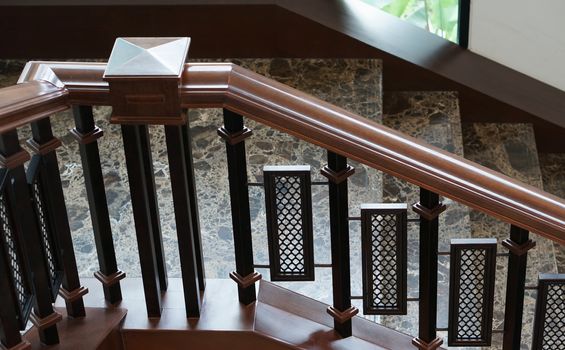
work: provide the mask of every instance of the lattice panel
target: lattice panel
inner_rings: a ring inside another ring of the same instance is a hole
[[[492,327],[494,292],[496,255],[496,239],[461,239],[463,240],[451,240],[449,313],[448,342],[449,346],[490,346],[492,334]]]
[[[276,281],[307,281],[314,280],[314,262],[312,216],[310,166],[265,166],[264,171],[264,178],[267,218],[271,280]]]
[[[363,300],[364,314],[379,315],[406,314],[407,302],[407,276],[406,272],[407,264],[407,204],[363,204],[361,208],[363,278]]]
[[[538,298],[536,304],[536,312],[534,326],[534,336],[532,349],[555,350],[565,350],[565,274],[544,274],[539,277],[539,281]]]
[[[18,301],[18,316],[21,329],[24,330],[31,310],[32,292],[27,276],[29,276],[23,263],[23,257],[22,250],[15,232],[10,211],[4,194],[0,194],[0,233],[2,237],[1,244],[3,248],[3,252],[6,259],[7,265],[10,269],[11,284],[15,295]]]
[[[45,200],[40,182],[40,178],[38,175],[30,186],[36,216],[41,235],[41,239],[44,256],[48,270],[53,298],[55,299],[58,293],[62,280],[63,271],[62,270],[55,240],[54,232],[50,223]]]

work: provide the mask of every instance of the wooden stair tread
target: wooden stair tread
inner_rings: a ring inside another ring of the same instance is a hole
[[[188,344],[199,349],[228,349],[233,350],[253,348],[270,349],[351,349],[360,350],[403,349],[410,348],[411,337],[358,317],[353,318],[353,337],[342,339],[333,329],[333,319],[326,312],[327,305],[265,281],[260,282],[257,302],[248,306],[243,306],[237,302],[237,288],[233,281],[226,279],[209,279],[203,297],[202,310],[200,319],[186,319],[185,314],[181,279],[169,278],[169,290],[164,293],[162,318],[148,318],[144,307],[142,282],[140,278],[128,278],[123,280],[122,287],[124,299],[118,306],[106,305],[100,283],[94,278],[82,279],[83,284],[91,291],[85,297],[85,304],[88,308],[87,318],[102,319],[105,314],[122,316],[114,324],[118,324],[123,320],[120,330],[126,349],[151,349],[156,347],[171,349],[184,349]],[[77,320],[66,319],[60,325],[62,334],[77,334]],[[73,349],[67,344],[76,344],[64,339],[56,349]],[[64,302],[59,298],[55,304],[59,310],[64,306]],[[106,321],[99,321],[93,327],[102,326]],[[93,345],[79,347],[86,349],[96,349]],[[85,327],[84,322],[78,321],[79,325]]]
[[[64,349],[101,349],[111,345],[117,339],[108,336],[114,331],[117,331],[127,312],[127,310],[120,308],[86,308],[86,318],[81,318],[73,319],[66,317],[66,312],[64,308],[57,307],[56,311],[64,315],[63,320],[58,323],[58,330],[61,341],[59,345],[45,346],[41,345],[38,332],[34,326],[24,335],[24,339],[30,343],[32,350],[43,349],[63,350]]]

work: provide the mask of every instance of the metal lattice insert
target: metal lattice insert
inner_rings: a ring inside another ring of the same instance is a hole
[[[314,275],[312,214],[311,203],[311,193],[310,166],[269,166],[264,168],[264,176],[266,196],[267,220],[271,273],[271,280],[314,280]]]
[[[538,297],[536,307],[536,313],[534,327],[533,349],[554,350],[565,350],[565,274],[545,274],[540,276],[539,281]]]
[[[35,212],[41,235],[41,239],[43,251],[49,275],[53,299],[57,296],[63,273],[59,261],[54,238],[54,234],[48,218],[48,214],[46,210],[45,199],[40,185],[39,176],[37,176],[31,185],[31,189]]]
[[[496,254],[496,239],[465,239],[463,240],[451,240],[451,253],[449,311],[449,345],[457,346],[464,345],[486,346],[490,345],[492,331],[493,303]]]
[[[361,208],[363,271],[363,301],[365,314],[406,314],[407,290],[406,263],[407,208],[407,204],[364,204]]]
[[[20,323],[20,327],[25,328],[25,324],[31,308],[31,300],[32,296],[31,289],[27,280],[22,258],[22,253],[17,241],[11,217],[10,210],[6,202],[4,194],[0,194],[0,233],[2,237],[2,243],[4,251],[10,270],[11,283],[18,302],[18,315]]]

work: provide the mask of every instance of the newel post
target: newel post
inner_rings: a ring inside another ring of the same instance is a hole
[[[104,75],[104,80],[108,81],[110,89],[110,102],[113,108],[111,122],[121,124],[132,203],[147,310],[149,317],[158,317],[161,313],[161,292],[167,288],[167,279],[155,185],[148,124],[165,126],[174,206],[187,317],[198,317],[200,313],[200,283],[203,279],[199,232],[194,229],[199,227],[194,224],[196,211],[191,208],[196,205],[193,175],[189,157],[190,147],[186,131],[187,123],[186,113],[182,111],[180,101],[181,78],[190,42],[190,38],[117,38]]]

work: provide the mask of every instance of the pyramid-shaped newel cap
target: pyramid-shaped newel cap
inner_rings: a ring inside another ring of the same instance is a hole
[[[170,77],[180,77],[183,69],[189,47],[190,39],[186,37],[178,38],[120,38],[116,39],[113,49],[104,74],[104,78],[108,79],[124,77],[153,77],[157,76]]]
[[[111,122],[123,124],[149,124],[172,125],[185,123],[185,117],[181,112],[179,89],[190,42],[190,38],[184,37],[175,37],[173,38],[118,38],[115,43],[104,74],[104,80],[109,81],[110,93],[110,99],[113,109]]]

